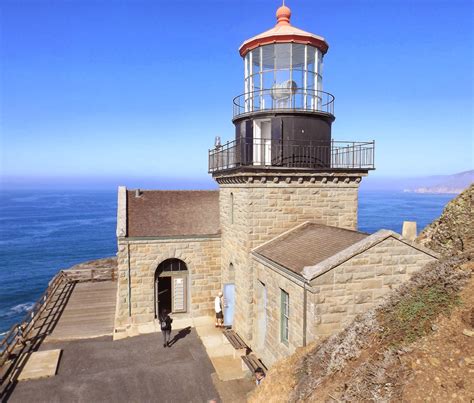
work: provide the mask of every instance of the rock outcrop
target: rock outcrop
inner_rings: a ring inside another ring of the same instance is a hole
[[[472,185],[450,202],[446,206],[441,216],[436,220],[430,224],[421,232],[416,241],[420,244],[441,254],[447,256],[474,250],[474,223],[472,209],[474,194],[474,185]]]
[[[77,264],[65,270],[73,271],[74,270],[80,270],[103,269],[110,269],[117,270],[117,257],[105,257],[107,258],[102,258],[88,261]]]

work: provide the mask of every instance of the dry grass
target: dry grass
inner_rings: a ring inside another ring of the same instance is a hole
[[[289,357],[275,364],[269,372],[264,382],[252,392],[248,399],[250,403],[266,402],[273,403],[287,402],[289,395],[298,382],[298,377],[294,369],[298,367],[299,363],[303,357],[312,352],[317,347],[317,341],[304,348],[297,349],[295,353]]]

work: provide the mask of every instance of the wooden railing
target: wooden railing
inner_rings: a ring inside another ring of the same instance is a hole
[[[0,342],[0,366],[3,366],[17,346],[20,344],[24,344],[36,321],[39,317],[41,312],[58,289],[64,282],[68,282],[69,280],[62,270],[50,281],[48,288],[45,291],[28,312],[20,324],[14,324],[4,337]]]
[[[17,362],[24,353],[25,347],[29,342],[37,336],[35,332],[36,325],[48,305],[56,294],[60,294],[65,286],[72,285],[79,282],[110,281],[114,281],[117,277],[115,268],[101,268],[70,270],[62,270],[57,273],[49,283],[48,287],[41,296],[27,313],[21,322],[13,325],[0,342],[0,397],[2,397],[2,393],[11,379]],[[58,305],[57,302],[52,305]],[[28,348],[26,353],[30,352]]]
[[[79,282],[83,282],[108,281],[115,281],[116,277],[116,268],[94,268],[92,269],[72,269],[64,270],[64,272],[71,281]]]

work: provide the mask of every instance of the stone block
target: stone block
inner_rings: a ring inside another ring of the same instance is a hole
[[[358,292],[354,293],[354,303],[357,304],[361,304],[369,302],[371,302],[373,298],[373,296],[372,292],[368,291],[360,291],[362,292]]]
[[[339,283],[342,284],[347,283],[352,280],[353,276],[353,274],[349,273],[345,274],[336,274],[335,277],[335,283]]]
[[[331,271],[328,272],[323,274],[312,281],[312,284],[316,285],[326,285],[333,284],[334,282],[334,273]]]
[[[380,279],[376,280],[365,280],[361,282],[361,289],[375,289],[382,288],[383,284],[383,281]]]
[[[377,254],[375,255],[373,255],[369,256],[369,265],[378,264],[382,263],[382,256]]]
[[[339,313],[332,313],[330,314],[325,314],[321,315],[321,323],[323,324],[340,323],[343,317],[343,315]]]
[[[383,282],[384,286],[392,286],[400,284],[402,280],[399,276],[385,276],[387,277],[383,277]]]
[[[392,275],[392,267],[390,266],[381,266],[375,268],[375,272],[376,276],[383,276]]]
[[[328,311],[330,313],[343,313],[347,312],[348,309],[347,306],[343,305],[336,305],[328,307]]]
[[[361,271],[355,272],[354,271],[353,276],[354,280],[363,280],[367,279],[374,278],[374,271],[373,269],[365,268],[360,268]]]
[[[398,265],[400,266],[396,266],[393,271],[393,274],[405,274],[406,272],[406,267],[402,265]]]

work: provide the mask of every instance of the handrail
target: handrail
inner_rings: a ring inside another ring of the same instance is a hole
[[[294,111],[317,112],[334,115],[334,103],[335,97],[331,94],[324,91],[309,89],[302,89],[291,87],[280,87],[276,86],[270,89],[265,89],[249,92],[236,96],[233,100],[233,118],[250,113],[279,110],[284,111],[289,110]]]

